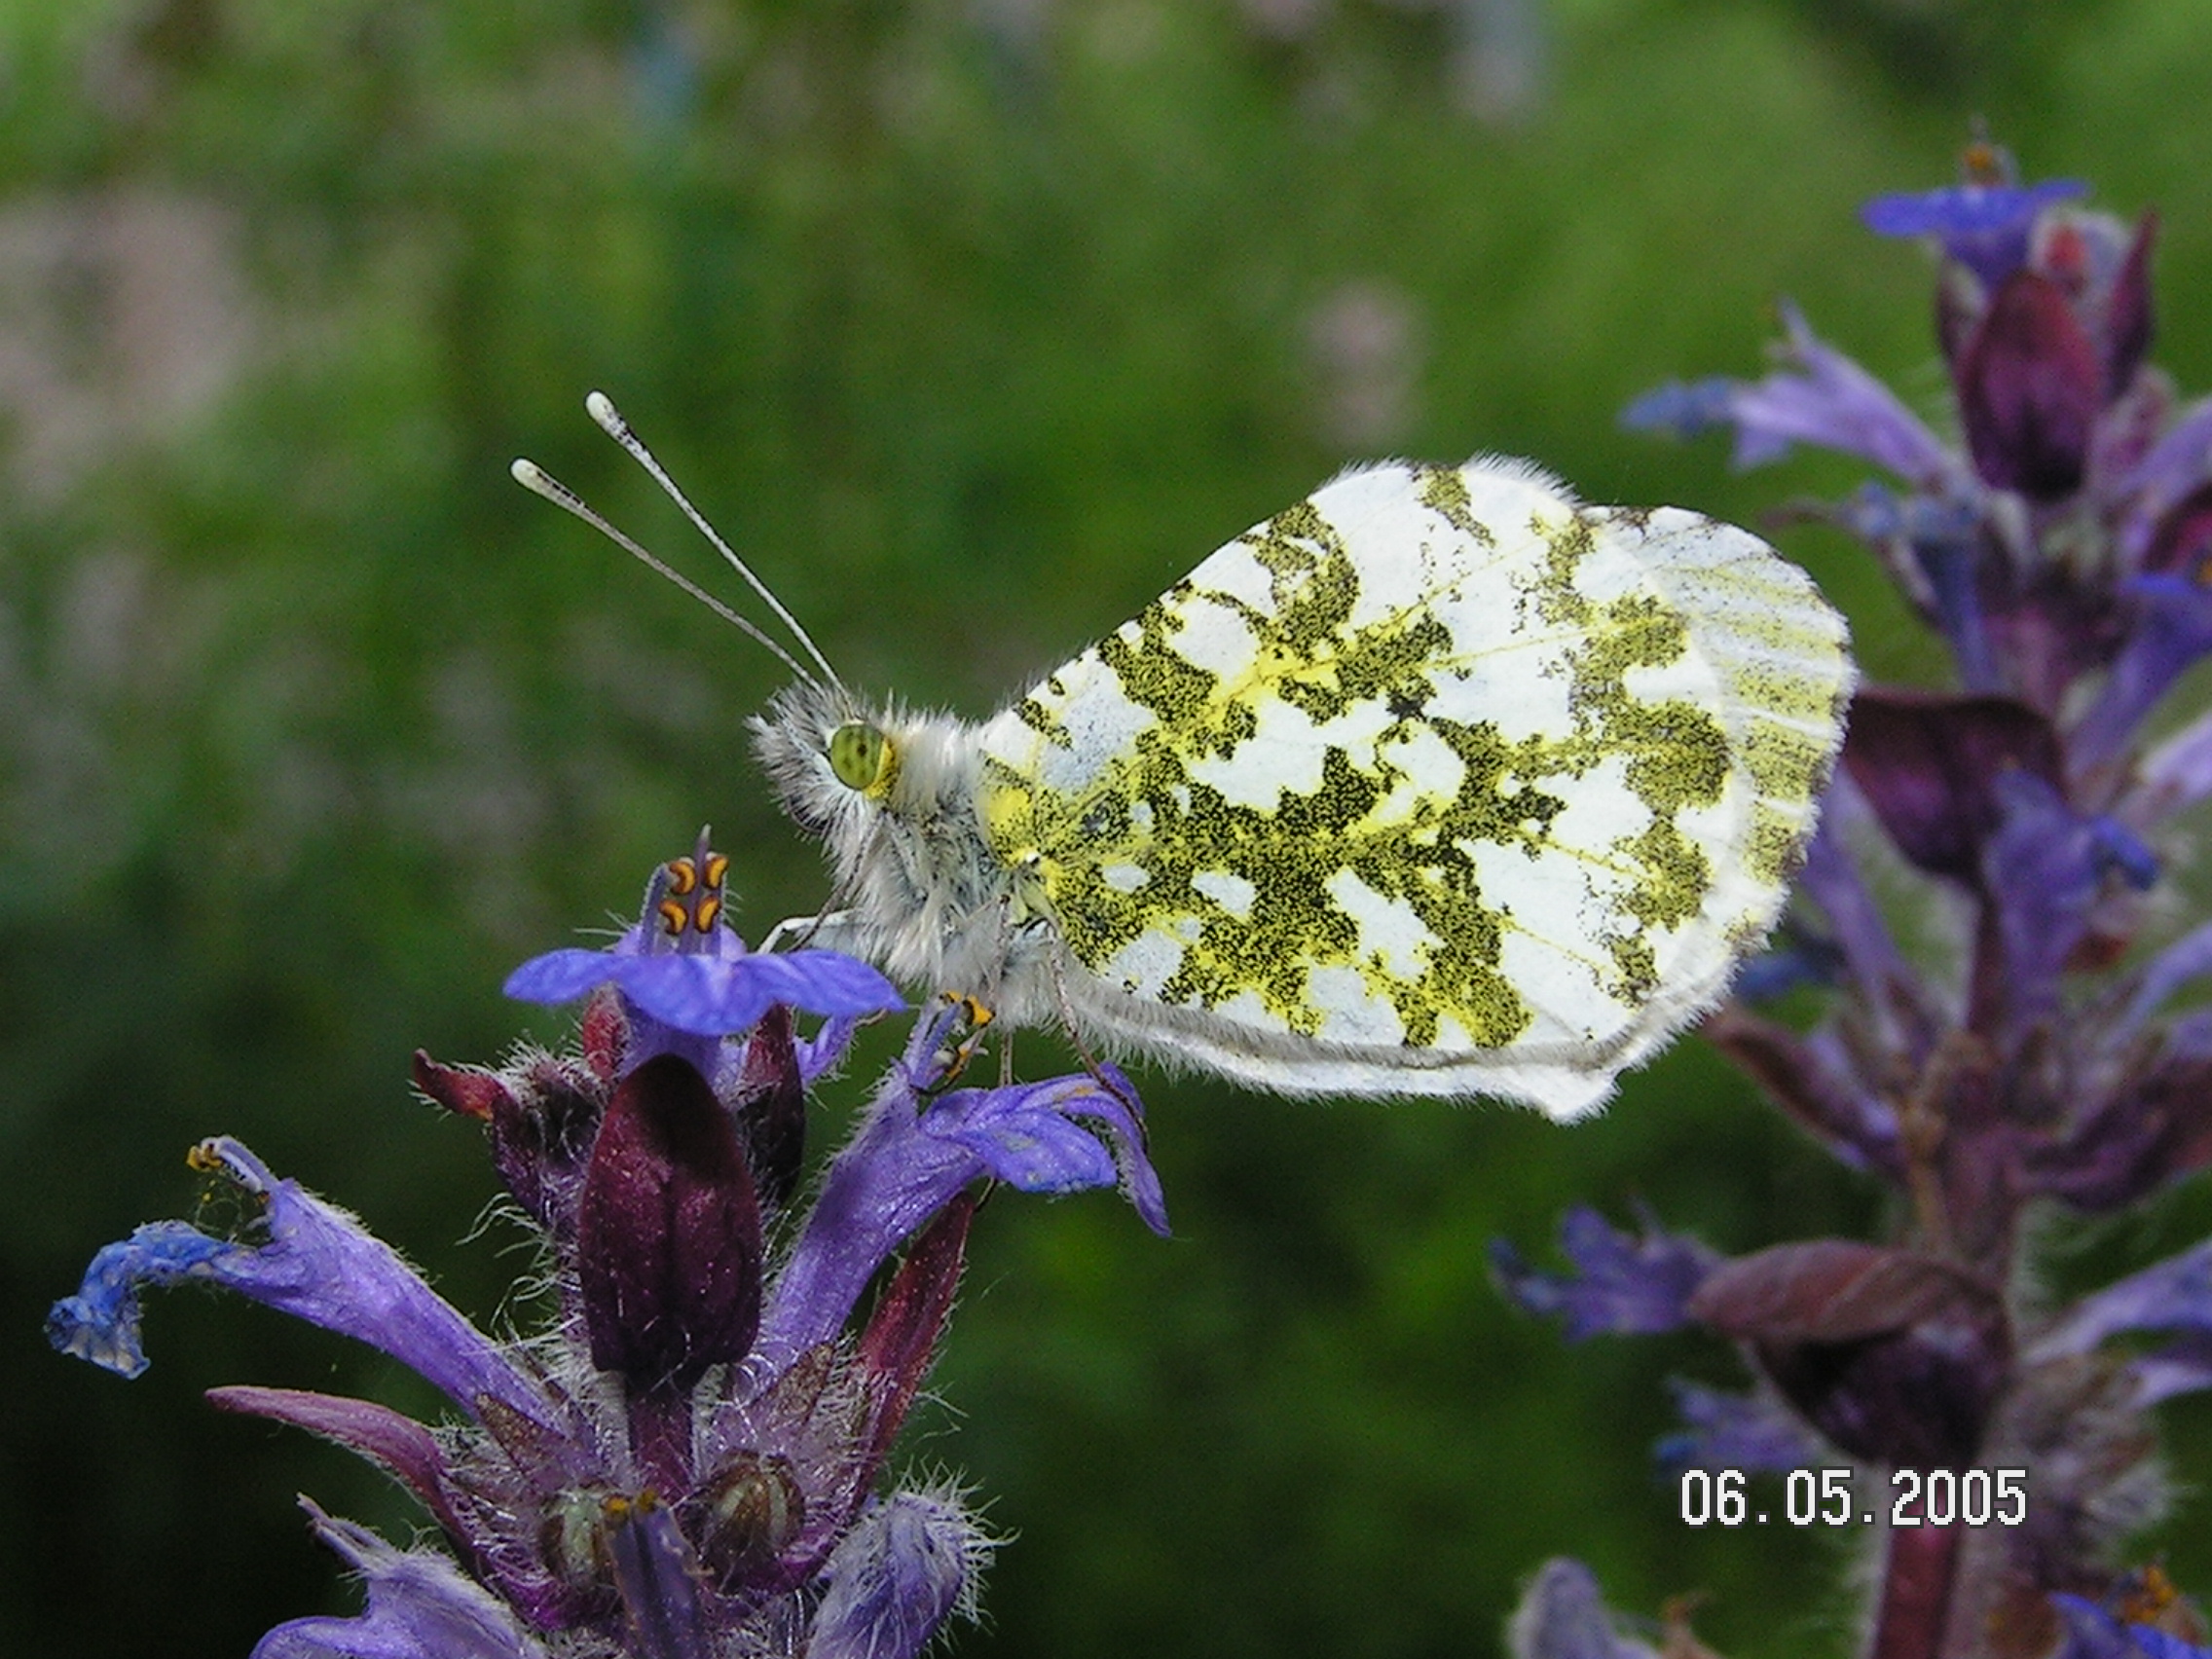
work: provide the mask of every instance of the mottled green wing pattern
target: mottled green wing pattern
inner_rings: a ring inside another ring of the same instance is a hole
[[[1085,985],[1078,1006],[1137,1030],[1161,1020],[1222,1067],[1274,1088],[1512,1094],[1568,1116],[1609,1093],[1613,1075],[1711,1003],[1776,915],[1837,746],[1849,673],[1842,624],[1802,573],[1747,533],[1683,512],[1589,509],[1523,463],[1486,461],[1459,468],[1377,467],[1348,474],[1221,549],[1132,621],[1057,672],[986,728],[982,820],[994,852],[1019,874],[1023,903],[1055,926]]]

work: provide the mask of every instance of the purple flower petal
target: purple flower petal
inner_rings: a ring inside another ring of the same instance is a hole
[[[985,1172],[1023,1191],[1055,1195],[1119,1184],[1149,1227],[1163,1237],[1169,1231],[1161,1185],[1144,1152],[1142,1125],[1128,1104],[1137,1097],[1124,1076],[1111,1065],[1102,1065],[1099,1077],[1084,1074],[993,1089],[961,1091],[941,1097],[922,1118],[926,1132],[960,1144],[976,1154]]]
[[[2111,1210],[2126,1205],[2212,1161],[2212,1047],[2194,1021],[2171,1024],[2146,1058],[2122,1065],[2107,1092],[2093,1096],[2052,1129],[2026,1137],[2020,1173],[2027,1189],[2056,1197],[2083,1211]],[[2116,1027],[2111,1051],[2128,1039]]]
[[[1732,1005],[1711,1016],[1703,1028],[1703,1036],[1764,1089],[1773,1102],[1853,1166],[1874,1168],[1901,1180],[1907,1168],[1894,1108],[1860,1078],[1840,1038],[1827,1026],[1803,1035]]]
[[[2076,1308],[2027,1349],[2025,1357],[2034,1364],[2090,1351],[2114,1335],[2129,1332],[2176,1332],[2181,1340],[2132,1358],[2125,1367],[2137,1390],[2136,1403],[2144,1408],[2161,1399],[2212,1385],[2212,1240],[2208,1240],[2117,1282],[2076,1304]]]
[[[143,1224],[126,1240],[102,1247],[87,1270],[78,1295],[55,1302],[47,1319],[47,1339],[55,1348],[132,1380],[151,1363],[143,1350],[140,1292],[145,1287],[163,1288],[191,1279],[221,1283],[227,1271],[250,1252],[250,1247],[212,1237],[184,1222]]]
[[[1736,1394],[1678,1379],[1669,1382],[1677,1411],[1689,1427],[1663,1439],[1656,1450],[1661,1465],[1673,1473],[1688,1468],[1729,1468],[1779,1471],[1807,1467],[1821,1460],[1825,1449],[1801,1421],[1766,1393]]]
[[[2015,491],[2042,502],[2072,495],[2082,484],[2094,419],[2104,403],[2105,366],[2063,290],[2055,282],[2028,271],[2009,277],[1983,314],[1960,358],[1957,376],[1962,420],[1976,471],[1992,488]]]
[[[2099,337],[2106,377],[2106,400],[2115,402],[2126,392],[2149,350],[2154,328],[2148,263],[2158,226],[2157,214],[2146,211],[2140,219],[2126,252],[2104,294]]]
[[[1839,982],[1845,960],[1841,948],[1831,940],[1786,916],[1769,941],[1768,948],[1745,964],[1731,986],[1732,995],[1740,1002],[1755,1005],[1769,1004],[1806,985],[1829,989]]]
[[[2141,575],[2123,585],[2136,602],[2136,619],[2100,693],[2072,733],[2071,759],[2078,776],[2119,757],[2146,716],[2188,669],[2212,649],[2212,586],[2207,586],[2200,571],[2188,573],[2160,573]]]
[[[550,1409],[538,1385],[356,1219],[274,1174],[237,1141],[217,1137],[196,1149],[196,1163],[223,1175],[259,1206],[268,1242],[239,1244],[211,1238],[180,1223],[154,1224],[98,1253],[78,1296],[57,1303],[49,1320],[49,1339],[60,1348],[132,1377],[147,1363],[138,1343],[138,1288],[199,1278],[376,1346],[410,1366],[473,1415],[485,1395],[536,1421]]]
[[[1655,1334],[1676,1329],[1689,1321],[1688,1302],[1721,1258],[1708,1247],[1686,1236],[1664,1234],[1648,1223],[1641,1238],[1613,1230],[1595,1210],[1576,1205],[1561,1219],[1561,1246],[1576,1271],[1567,1274],[1547,1273],[1528,1267],[1506,1240],[1493,1241],[1493,1270],[1504,1293],[1528,1313],[1563,1315],[1567,1340],[1579,1341],[1596,1334]]]
[[[809,1087],[842,1062],[862,1023],[861,1016],[839,1015],[827,1019],[811,1039],[798,1039],[795,1045],[800,1081]]]
[[[2212,1387],[2212,1334],[2191,1337],[2130,1358],[2125,1368],[2135,1385],[2133,1404],[2139,1409],[2147,1409],[2168,1398]]]
[[[521,1628],[504,1605],[461,1573],[447,1558],[430,1551],[400,1551],[355,1524],[329,1517],[303,1499],[318,1535],[361,1577],[367,1592],[367,1610],[353,1618],[318,1617],[290,1621],[271,1631],[254,1648],[252,1659],[544,1659],[544,1649]]]
[[[2212,1659],[2212,1647],[2192,1643],[2150,1625],[2134,1624],[2128,1627],[2130,1636],[2145,1659]]]
[[[991,1544],[964,1510],[946,1499],[913,1492],[895,1493],[865,1514],[832,1554],[824,1572],[829,1585],[817,1612],[807,1649],[810,1659],[914,1659],[950,1615],[973,1602],[976,1582],[988,1560]]]
[[[2059,739],[2042,714],[2012,699],[1987,696],[1955,696],[1862,685],[1854,698],[1843,756],[1844,768],[1903,856],[1924,869],[1969,884],[1980,878],[1982,847],[2003,820],[2004,808],[1994,780],[2017,772],[2057,784],[2063,774]]]
[[[2198,486],[2157,519],[2141,553],[2138,567],[2144,574],[2191,574],[2198,569],[2212,548],[2212,483]]]
[[[1918,986],[1917,973],[1906,962],[1847,847],[1846,826],[1864,825],[1869,815],[1867,803],[1847,771],[1831,785],[1815,836],[1808,844],[1799,879],[1801,893],[1825,916],[1851,980],[1868,1010],[1888,1014],[1900,995]]]
[[[1794,443],[1809,443],[1864,457],[1932,494],[1948,495],[1959,480],[1959,463],[1932,431],[1872,375],[1814,336],[1796,307],[1785,303],[1782,310],[1788,336],[1786,356],[1794,365],[1736,389],[1730,412],[1737,427],[1736,464],[1747,467],[1779,458]]]
[[[591,1157],[578,1208],[576,1265],[582,1313],[594,1366],[621,1375],[633,1392],[667,1386],[688,1390],[711,1365],[737,1362],[750,1350],[758,1320],[762,1239],[753,1180],[728,1114],[694,1069],[677,1056],[661,1054],[631,1072],[615,1091]]]
[[[1510,1620],[1507,1633],[1508,1650],[1513,1659],[1659,1659],[1654,1648],[1619,1636],[1594,1574],[1580,1563],[1565,1557],[1548,1560],[1531,1579]]]
[[[2199,1337],[2212,1336],[2212,1239],[2125,1277],[2083,1299],[2027,1349],[2033,1362],[2088,1352],[2113,1335],[2132,1331],[2181,1332]]]
[[[2157,527],[2176,505],[2206,481],[2208,469],[2212,469],[2212,396],[2195,401],[2171,424],[2116,488],[2116,495],[2134,498],[2134,508],[2120,530],[2124,553],[2139,561]]]
[[[648,1497],[610,1502],[606,1509],[608,1551],[616,1587],[629,1618],[630,1651],[638,1659],[710,1659],[711,1649],[701,1603],[701,1567],[679,1528],[674,1511]]]
[[[514,969],[502,986],[503,994],[512,999],[552,1005],[578,999],[613,977],[608,965],[612,959],[609,951],[566,946],[534,958]]]
[[[1085,1076],[985,1090],[960,1090],[930,1101],[927,1092],[940,1081],[938,1055],[956,1015],[942,1007],[918,1021],[905,1051],[846,1148],[835,1158],[802,1234],[774,1283],[757,1346],[773,1372],[838,1333],[875,1268],[969,1183],[989,1174],[1052,1193],[1120,1182],[1146,1224],[1163,1235],[1168,1229],[1160,1183],[1142,1149],[1140,1123],[1125,1101],[1136,1098],[1119,1073],[1106,1068],[1106,1082]],[[1069,1120],[1092,1121],[1097,1130],[1075,1130]],[[1095,1149],[1088,1154],[1076,1146],[1071,1128]]]
[[[1093,1135],[1054,1112],[1039,1095],[1051,1085],[1029,1085],[1002,1090],[962,1090],[932,1106],[924,1121],[930,1134],[972,1151],[982,1171],[1022,1191],[1057,1195],[1110,1184],[1117,1178],[1112,1157]]]
[[[2212,711],[2195,718],[2150,750],[2135,765],[2133,782],[2115,808],[2116,816],[2138,826],[2151,826],[2212,794]]]
[[[1693,383],[1672,380],[1640,395],[1623,408],[1617,420],[1625,429],[1661,432],[1686,439],[1732,424],[1737,383],[1728,377],[1712,376]]]
[[[208,1390],[206,1398],[219,1409],[284,1422],[331,1440],[385,1469],[406,1486],[456,1540],[465,1541],[470,1533],[454,1505],[447,1456],[430,1428],[387,1407],[368,1401],[303,1390],[236,1385]]]
[[[2114,1032],[2116,1041],[2131,1038],[2149,1016],[2162,1007],[2172,994],[2190,981],[2212,972],[2212,922],[2205,922],[2163,948],[2137,972],[2135,990]]]
[[[749,1030],[773,1003],[827,1016],[858,1016],[900,1010],[905,1006],[895,987],[873,967],[833,950],[806,949],[775,954],[747,953],[733,933],[717,930],[734,947],[716,952],[646,948],[656,936],[639,927],[607,952],[565,947],[523,963],[507,979],[504,993],[515,999],[550,1004],[574,1000],[605,982],[616,983],[645,1014],[678,1030],[699,1036],[720,1036]]]
[[[2072,954],[2084,936],[2110,862],[2105,836],[2096,822],[2074,815],[2049,782],[2030,772],[2018,770],[1999,774],[1991,783],[2003,816],[1982,851],[1983,881],[2003,946],[2003,1004],[2021,1024],[2055,1014],[2061,977]]]
[[[2049,1598],[2065,1624],[2065,1641],[2051,1659],[2143,1659],[2140,1653],[2117,1621],[2093,1603],[2070,1593],[2055,1593]]]
[[[2148,1624],[2129,1623],[2124,1626],[2103,1608],[2080,1596],[2057,1592],[2049,1597],[2065,1624],[2065,1641],[2049,1659],[2212,1659],[2212,1647],[2195,1645]]]
[[[2047,205],[2087,194],[2085,181],[2055,179],[2029,186],[2001,181],[1963,184],[1922,192],[1883,195],[1866,203],[1861,210],[1862,221],[1875,234],[1903,238],[1934,237],[1940,240],[1950,257],[1971,268],[1989,288],[1997,288],[2026,261],[2033,223]]]
[[[1869,480],[1827,511],[1833,520],[1869,544],[1919,612],[1944,634],[1958,662],[1962,683],[1971,692],[2002,689],[1999,668],[1994,660],[1979,587],[1984,565],[1996,561],[1979,502],[1899,492]]]

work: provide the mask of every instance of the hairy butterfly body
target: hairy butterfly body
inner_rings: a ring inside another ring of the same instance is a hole
[[[1748,533],[1684,511],[1589,508],[1530,463],[1483,458],[1460,468],[1389,464],[1354,469],[1224,546],[1132,620],[984,723],[863,702],[834,679],[805,673],[752,722],[756,749],[787,811],[828,848],[836,897],[816,940],[855,951],[914,985],[977,994],[1014,1025],[1070,1022],[1080,1037],[1290,1094],[1506,1096],[1568,1119],[1601,1105],[1617,1078],[1714,1002],[1778,915],[1839,744],[1851,675],[1844,626],[1805,574]]]

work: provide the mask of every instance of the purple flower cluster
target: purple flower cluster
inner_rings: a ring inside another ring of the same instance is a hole
[[[822,1659],[910,1659],[952,1613],[970,1610],[994,1541],[951,1486],[883,1487],[886,1464],[949,1315],[980,1180],[1047,1194],[1119,1185],[1155,1232],[1168,1227],[1133,1091],[1115,1070],[995,1088],[959,1087],[987,1016],[972,1003],[944,1000],[922,1014],[858,1129],[800,1206],[806,1089],[841,1057],[860,1021],[903,1007],[894,988],[866,965],[826,950],[752,955],[721,916],[721,856],[699,850],[656,871],[641,922],[608,951],[558,950],[516,971],[509,994],[549,1003],[588,996],[574,1053],[530,1052],[499,1071],[447,1066],[418,1054],[416,1085],[438,1104],[481,1122],[508,1194],[542,1239],[556,1311],[543,1332],[499,1342],[476,1327],[353,1217],[273,1173],[236,1141],[211,1139],[193,1153],[225,1224],[154,1223],[103,1250],[48,1323],[55,1346],[129,1377],[144,1370],[138,1309],[143,1290],[188,1280],[217,1284],[375,1346],[439,1387],[460,1417],[433,1428],[371,1401],[261,1385],[213,1389],[215,1405],[307,1428],[379,1464],[421,1501],[451,1550],[401,1549],[308,1504],[314,1530],[365,1583],[368,1605],[356,1618],[292,1620],[264,1638],[255,1659],[696,1659],[801,1651]],[[856,1330],[853,1316],[881,1270],[884,1283]],[[823,1018],[811,1040],[797,1036],[793,1014]]]
[[[2025,1469],[2029,1510],[2021,1526],[1897,1528],[1887,1535],[1867,1650],[1878,1659],[2208,1654],[2205,1623],[2177,1592],[2147,1598],[2119,1552],[2162,1501],[2151,1406],[2212,1383],[2212,1244],[2203,1244],[2062,1308],[2037,1284],[2030,1231],[2041,1213],[2107,1213],[2140,1202],[2212,1161],[2212,1015],[2176,996],[2212,970],[2212,924],[2177,933],[2165,878],[2176,815],[2212,793],[2212,716],[2169,708],[2165,694],[2212,646],[2212,398],[2184,405],[2148,358],[2154,216],[2130,226],[2080,206],[2081,183],[2018,184],[2004,153],[1977,143],[1961,186],[1869,203],[1863,221],[1878,234],[1930,239],[1937,255],[1936,323],[1960,441],[1950,443],[1788,308],[1778,365],[1762,379],[1667,386],[1630,407],[1629,424],[1684,432],[1726,425],[1743,465],[1811,443],[1864,458],[1890,475],[1821,510],[1862,541],[1947,647],[1957,683],[1943,691],[1866,685],[1855,697],[1841,769],[1803,872],[1804,910],[1707,1032],[1794,1122],[1836,1157],[1894,1189],[1899,1226],[1885,1242],[1811,1239],[1727,1260],[1647,1224],[1633,1237],[1581,1211],[1565,1224],[1571,1273],[1539,1272],[1500,1245],[1500,1282],[1528,1309],[1564,1314],[1569,1336],[1698,1326],[1737,1344],[1756,1381],[1744,1396],[1684,1385],[1684,1428],[1661,1447],[1677,1468]],[[1582,1569],[1555,1562],[1530,1589],[1515,1651],[1565,1658],[1641,1651],[1616,1636]],[[1752,1010],[1751,998],[1809,982],[1828,993],[1810,1030]]]

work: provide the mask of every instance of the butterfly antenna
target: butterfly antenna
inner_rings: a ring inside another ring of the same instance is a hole
[[[570,489],[526,458],[512,461],[509,472],[519,484],[588,525],[763,646],[799,680],[817,683],[815,675],[757,625],[677,571],[608,521]]]
[[[762,582],[682,492],[605,394],[595,389],[586,396],[586,408],[592,419],[643,467],[778,618],[821,671],[829,685],[842,683],[808,633],[769,588]]]

